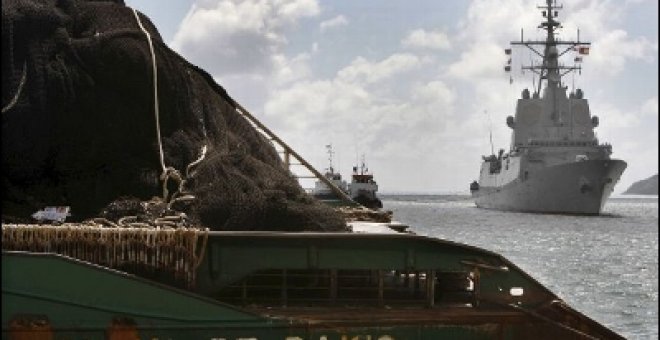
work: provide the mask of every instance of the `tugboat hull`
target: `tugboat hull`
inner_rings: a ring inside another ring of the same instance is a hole
[[[353,200],[363,206],[369,209],[376,210],[381,209],[383,206],[382,202],[379,198],[374,195],[376,194],[366,195],[361,195],[353,196]]]
[[[501,187],[480,186],[477,190],[472,191],[476,207],[510,211],[596,215],[600,213],[606,201],[627,165],[623,160],[588,160],[549,167],[529,173],[526,179],[521,177]]]

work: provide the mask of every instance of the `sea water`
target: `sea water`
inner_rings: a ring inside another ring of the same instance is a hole
[[[464,195],[381,195],[385,209],[393,211],[395,220],[410,225],[412,231],[418,234],[451,240],[497,252],[521,268],[577,310],[629,339],[658,339],[658,196],[616,196],[608,200],[601,216],[577,216],[504,212],[477,208],[469,197]]]

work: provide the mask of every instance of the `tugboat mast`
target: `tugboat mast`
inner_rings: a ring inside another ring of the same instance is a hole
[[[557,5],[555,0],[546,0],[546,6],[537,6],[538,9],[542,10],[542,14],[545,19],[538,27],[545,29],[547,33],[545,41],[523,40],[523,34],[521,29],[521,37],[520,41],[512,41],[510,45],[523,45],[542,58],[543,62],[539,65],[523,65],[522,69],[531,71],[539,75],[538,86],[535,88],[534,97],[539,98],[543,80],[547,81],[546,87],[552,89],[559,89],[561,85],[561,77],[570,72],[576,70],[581,70],[581,66],[567,66],[559,64],[559,58],[567,52],[576,50],[577,47],[585,47],[590,45],[590,42],[584,42],[579,40],[579,29],[578,32],[577,41],[561,41],[555,38],[556,30],[562,27],[559,21],[555,20],[558,16],[558,10],[563,8],[563,5]],[[544,47],[543,54],[537,50],[536,46],[540,46]],[[559,47],[565,49],[559,53]]]
[[[326,145],[328,155],[329,165],[328,171],[331,173],[334,173],[333,165],[332,160],[334,152],[333,152],[331,143],[330,145],[329,143],[328,145]]]

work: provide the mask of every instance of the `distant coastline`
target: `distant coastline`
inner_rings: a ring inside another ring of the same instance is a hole
[[[470,191],[384,191],[381,195],[388,196],[467,196],[471,197]]]
[[[643,180],[638,181],[632,184],[627,190],[623,192],[623,195],[658,195],[658,174],[655,175]]]

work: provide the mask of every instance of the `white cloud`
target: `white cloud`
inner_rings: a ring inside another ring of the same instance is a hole
[[[328,30],[348,25],[349,22],[344,15],[338,15],[338,16],[320,23],[320,28],[321,32],[324,32]]]
[[[410,32],[401,42],[404,47],[419,48],[425,48],[441,50],[445,50],[450,48],[451,44],[449,39],[445,33],[440,31],[432,31],[428,32],[422,29],[418,29]]]
[[[610,27],[618,25],[623,17],[625,3],[612,1],[579,0],[572,2],[566,2],[566,8],[562,12],[561,22],[564,27],[561,34],[563,39],[574,38],[579,27],[582,40],[589,37],[598,37],[604,32],[608,31]]]
[[[591,102],[592,114],[597,114],[600,118],[600,125],[596,130],[601,143],[606,142],[613,146],[613,158],[625,160],[629,165],[625,171],[616,190],[619,192],[623,191],[635,181],[645,178],[657,172],[658,156],[658,104],[657,95],[644,101],[638,106],[622,108],[609,101],[597,102]]]
[[[274,66],[272,55],[276,54],[287,42],[284,32],[285,29],[294,25],[303,18],[317,16],[320,11],[317,0],[280,0],[276,1],[256,0],[233,1],[227,0],[215,1],[205,0],[193,4],[180,26],[173,39],[172,48],[186,56],[191,62],[200,66],[216,76],[223,75],[253,73],[269,73]]]
[[[284,85],[291,82],[306,79],[311,73],[310,67],[309,65],[310,55],[306,53],[302,53],[290,59],[281,54],[275,55],[273,57],[273,62],[275,65],[274,69],[275,73],[273,75],[275,83],[280,86]]]
[[[452,107],[456,98],[456,92],[442,81],[438,80],[433,80],[425,84],[417,84],[413,86],[412,93],[411,102],[429,106],[437,112],[437,108],[441,107],[446,110],[448,107]]]
[[[423,60],[412,54],[395,54],[377,63],[371,63],[362,57],[358,57],[348,66],[338,72],[338,77],[343,80],[351,82],[360,81],[371,83],[377,82],[385,79],[422,66]]]
[[[461,53],[460,59],[456,62],[450,65],[448,69],[448,74],[454,77],[466,80],[478,81],[482,78],[493,78],[497,77],[502,78],[504,74],[503,68],[506,58],[502,51],[501,47],[493,43],[476,43],[471,45],[468,49]]]
[[[656,58],[658,50],[658,44],[650,42],[646,37],[629,38],[627,32],[617,29],[608,32],[593,43],[593,47],[590,51],[589,60],[593,65],[595,71],[599,73],[604,73],[610,75],[618,74],[624,70],[626,61],[631,60],[642,60],[647,62],[651,62]]]
[[[658,97],[654,97],[649,99],[642,104],[641,109],[642,114],[657,118],[658,116]]]
[[[460,57],[447,67],[447,75],[473,83],[487,79],[505,79],[504,66],[507,59],[503,52],[504,48],[508,47],[510,41],[520,39],[520,28],[525,28],[525,39],[537,39],[538,32],[529,32],[528,28],[536,28],[541,18],[540,11],[536,11],[536,2],[529,0],[476,0],[470,4],[465,18],[459,22],[457,35],[453,42],[456,50],[460,51]]]
[[[531,38],[535,32],[529,32],[529,29],[537,27],[540,19],[540,11],[536,10],[537,1],[531,0],[476,0],[471,3],[466,16],[459,25],[459,38],[467,42],[472,41],[488,41],[500,44],[508,43],[510,40],[518,38],[520,34],[520,28],[525,28],[527,36]]]
[[[316,16],[320,13],[320,9],[317,0],[274,0],[273,5],[275,12],[275,20],[281,20],[287,23],[292,23],[302,18]]]

